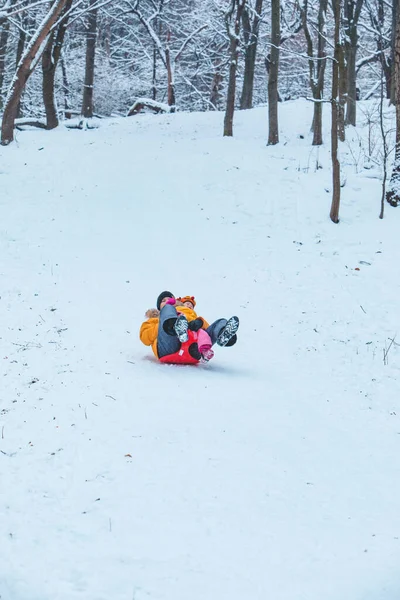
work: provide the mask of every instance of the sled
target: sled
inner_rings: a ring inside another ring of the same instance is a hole
[[[158,359],[160,363],[169,364],[192,365],[200,364],[200,360],[192,357],[189,352],[189,347],[197,341],[197,333],[189,330],[189,336],[187,341],[182,343],[179,351],[173,354],[167,355]]]

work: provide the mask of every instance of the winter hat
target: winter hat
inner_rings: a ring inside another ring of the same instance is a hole
[[[185,297],[180,297],[176,299],[180,301],[183,303],[188,302],[192,303],[193,307],[197,306],[196,305],[195,297],[193,296],[183,296]]]
[[[164,291],[158,296],[156,305],[158,310],[160,310],[160,305],[163,299],[166,298],[174,298],[174,296],[171,292],[167,291]]]

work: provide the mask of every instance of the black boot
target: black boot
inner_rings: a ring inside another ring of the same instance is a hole
[[[220,346],[229,346],[233,345],[236,341],[236,333],[239,327],[239,320],[237,316],[232,316],[227,322],[225,326],[219,335],[217,339],[217,344]]]
[[[198,347],[198,344],[195,342],[189,346],[188,351],[191,357],[195,359],[200,361],[200,360],[202,357]]]
[[[199,331],[203,326],[204,322],[202,321],[204,320],[199,317],[189,322],[188,329],[194,332],[195,332]]]

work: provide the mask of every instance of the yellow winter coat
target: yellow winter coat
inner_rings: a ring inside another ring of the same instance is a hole
[[[158,359],[157,346],[157,341],[159,322],[159,317],[152,317],[142,323],[140,330],[140,341],[147,346],[151,346],[154,353]],[[178,312],[184,314],[189,322],[194,320],[199,317],[196,312],[188,307],[184,306],[178,306],[177,308]],[[203,323],[203,329],[207,329],[209,325],[206,320],[202,317]]]

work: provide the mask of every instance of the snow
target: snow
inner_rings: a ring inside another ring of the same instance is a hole
[[[339,225],[329,222],[331,184],[328,130],[325,126],[326,148],[312,148],[309,130],[313,106],[305,101],[281,103],[281,143],[274,147],[266,145],[267,117],[265,108],[235,114],[235,138],[222,138],[222,114],[139,115],[137,119],[102,119],[100,129],[17,132],[17,144],[0,149],[1,219],[0,230],[0,358],[2,365],[0,396],[0,600],[265,600],[397,600],[399,594],[400,522],[399,518],[400,466],[398,303],[400,290],[398,233],[400,212],[387,206],[385,219],[379,221],[381,187],[379,170],[364,169],[353,153],[366,142],[367,128],[349,129],[349,141],[340,147],[344,184]],[[217,350],[212,363],[198,368],[159,365],[137,336],[144,313],[163,289],[196,296],[198,312],[209,320],[238,313],[241,321],[237,346]]]
[[[130,108],[127,112],[127,116],[133,111],[138,110],[136,109],[142,105],[151,108],[161,111],[165,113],[170,113],[172,108],[171,106],[165,103],[159,102],[149,98],[138,98]]]

